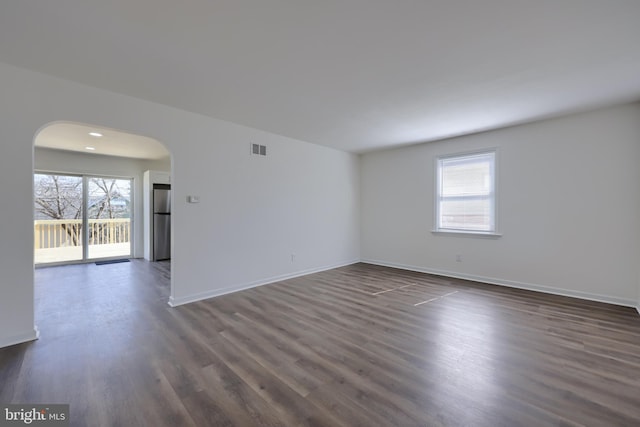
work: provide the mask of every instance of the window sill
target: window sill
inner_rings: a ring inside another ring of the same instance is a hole
[[[435,235],[442,235],[466,237],[472,237],[494,239],[502,238],[502,234],[494,232],[480,232],[468,231],[446,230],[432,230],[431,233]]]

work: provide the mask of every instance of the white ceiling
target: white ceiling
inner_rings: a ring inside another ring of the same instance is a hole
[[[169,157],[171,155],[162,144],[154,139],[122,132],[111,129],[80,124],[60,122],[49,125],[40,131],[35,139],[35,146],[55,149],[82,152],[89,154],[104,155],[142,159],[151,159],[155,160]],[[99,133],[100,137],[90,135],[90,133]]]
[[[445,138],[617,103],[640,99],[640,0],[127,0],[27,0],[0,3],[0,61],[87,84],[324,145],[355,152]]]

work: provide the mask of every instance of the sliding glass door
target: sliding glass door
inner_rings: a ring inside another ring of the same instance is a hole
[[[87,258],[92,259],[130,256],[132,239],[131,238],[131,179],[120,179],[91,177],[87,180],[88,188],[87,212],[88,222],[88,251]]]
[[[77,262],[97,259],[120,258],[131,256],[133,242],[132,235],[132,179],[40,173],[35,173],[34,178],[34,254],[35,264]]]
[[[79,261],[83,259],[83,178],[79,176],[64,175],[34,174],[34,246],[35,264]]]

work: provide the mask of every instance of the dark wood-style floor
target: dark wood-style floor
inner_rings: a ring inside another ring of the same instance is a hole
[[[175,308],[167,306],[169,287],[168,263],[135,262],[100,266],[83,265],[36,270],[36,311],[41,340],[0,350],[0,403],[69,403],[72,426],[273,426],[640,426],[640,316],[632,309],[361,264],[315,274]]]

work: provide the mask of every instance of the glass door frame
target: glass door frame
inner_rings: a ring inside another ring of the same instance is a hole
[[[77,259],[65,261],[58,261],[42,263],[35,263],[34,257],[34,267],[41,267],[87,263],[98,261],[114,260],[133,257],[135,234],[135,177],[127,176],[120,176],[100,174],[92,174],[61,172],[48,171],[44,170],[34,170],[33,175],[55,175],[82,178],[82,224],[81,231],[82,259]],[[129,254],[109,257],[99,257],[89,258],[89,180],[93,178],[97,178],[125,180],[130,182],[129,200],[130,210],[129,209],[130,223]],[[32,187],[33,196],[35,196],[35,188]]]
[[[134,187],[135,179],[131,177],[123,177],[104,175],[90,175],[86,174],[81,176],[83,177],[83,241],[83,262],[93,262],[99,260],[107,260],[129,258],[133,257],[134,243],[134,213],[135,207],[134,202]],[[89,241],[89,233],[90,229],[89,224],[89,181],[94,178],[99,178],[129,181],[129,214],[130,224],[129,253],[126,255],[117,255],[109,257],[89,257],[90,248]]]

